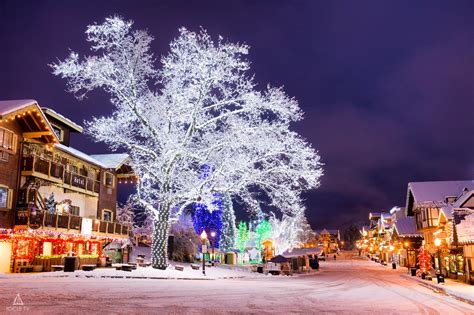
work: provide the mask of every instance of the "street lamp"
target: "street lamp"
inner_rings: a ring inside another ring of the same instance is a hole
[[[212,236],[211,240],[212,254],[212,258],[211,263],[213,267],[215,264],[214,246],[214,242],[216,234],[213,230],[211,233],[211,238]]]
[[[206,247],[207,234],[204,229],[200,236],[202,241],[202,253],[203,271],[203,275],[206,275],[205,270],[205,252],[206,250],[207,252]]]
[[[437,249],[438,263],[438,272],[441,276],[441,264],[440,251],[441,239],[437,238],[434,241],[434,243]]]

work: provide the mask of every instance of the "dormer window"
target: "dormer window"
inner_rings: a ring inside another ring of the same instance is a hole
[[[64,141],[64,133],[63,129],[54,124],[51,124],[53,131],[57,136],[61,142]]]

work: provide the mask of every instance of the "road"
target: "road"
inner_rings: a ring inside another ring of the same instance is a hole
[[[18,310],[33,314],[94,314],[98,313],[127,314],[372,314],[474,314],[474,306],[465,303],[435,292],[418,284],[414,281],[400,276],[400,272],[395,272],[372,262],[352,259],[322,262],[321,271],[314,274],[295,277],[271,277],[248,279],[220,280],[173,280],[117,279],[51,278],[32,278],[0,279],[0,313],[5,313],[9,310]],[[24,304],[23,309],[12,309],[13,300],[19,292]]]

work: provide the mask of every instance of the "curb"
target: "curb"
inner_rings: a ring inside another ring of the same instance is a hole
[[[474,305],[474,298],[467,298],[458,294],[458,293],[440,286],[436,284],[430,283],[430,281],[425,280],[410,276],[411,275],[402,274],[401,277],[402,277],[413,280],[419,283],[419,285],[426,287],[433,290],[438,293],[442,293],[443,294],[451,297],[468,304],[473,305]]]

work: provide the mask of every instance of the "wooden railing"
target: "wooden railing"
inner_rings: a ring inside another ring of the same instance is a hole
[[[52,214],[45,211],[36,211],[36,215],[32,216],[30,210],[26,209],[18,209],[15,221],[15,225],[25,225],[32,228],[41,228],[39,227],[57,229],[57,228],[72,230],[75,232],[80,232],[82,225],[82,217],[68,214]],[[129,235],[129,228],[118,223],[99,220],[93,220],[93,226],[92,230],[95,232],[118,235]]]
[[[67,171],[65,166],[59,163],[53,162],[35,155],[30,156],[24,157],[22,165],[22,171],[33,171],[45,175],[50,178],[55,179],[59,179],[65,184],[74,187],[80,188],[90,192],[99,193],[100,185],[100,181],[95,180],[88,177],[71,171]]]

